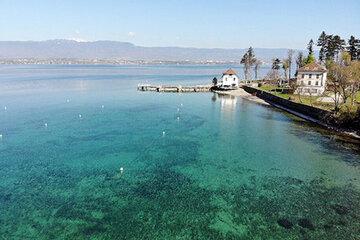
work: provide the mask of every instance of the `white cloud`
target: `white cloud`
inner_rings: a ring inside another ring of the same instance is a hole
[[[136,33],[131,31],[130,32],[129,31],[127,35],[130,37],[135,37]]]

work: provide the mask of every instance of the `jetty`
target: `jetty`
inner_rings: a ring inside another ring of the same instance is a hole
[[[213,85],[197,85],[191,86],[171,85],[157,85],[143,84],[139,84],[137,88],[139,92],[140,91],[146,91],[165,92],[210,92]]]

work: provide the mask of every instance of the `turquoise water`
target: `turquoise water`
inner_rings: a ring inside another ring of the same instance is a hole
[[[135,91],[138,82],[187,84],[206,83],[215,75],[224,70],[224,66],[0,66],[0,183],[0,239],[360,239],[360,153],[358,143],[351,143],[281,111],[242,99],[206,93],[192,94],[167,94]]]

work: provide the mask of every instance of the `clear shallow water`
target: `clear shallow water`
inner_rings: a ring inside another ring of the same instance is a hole
[[[163,94],[135,91],[139,82],[173,83],[190,84],[207,82],[224,69],[222,66],[0,66],[0,132],[3,136],[0,145],[0,236],[6,239],[237,239],[357,239],[360,235],[360,158],[358,146],[333,137],[331,133],[317,128],[283,112],[238,98],[214,95],[210,93],[196,94]],[[289,229],[283,228],[285,220],[294,225]]]

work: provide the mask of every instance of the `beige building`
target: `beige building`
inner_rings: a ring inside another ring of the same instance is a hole
[[[298,69],[297,76],[297,82],[298,88],[297,88],[295,93],[298,93],[302,95],[308,95],[317,96],[322,95],[325,91],[327,79],[327,71],[325,67],[318,63],[310,63]]]

